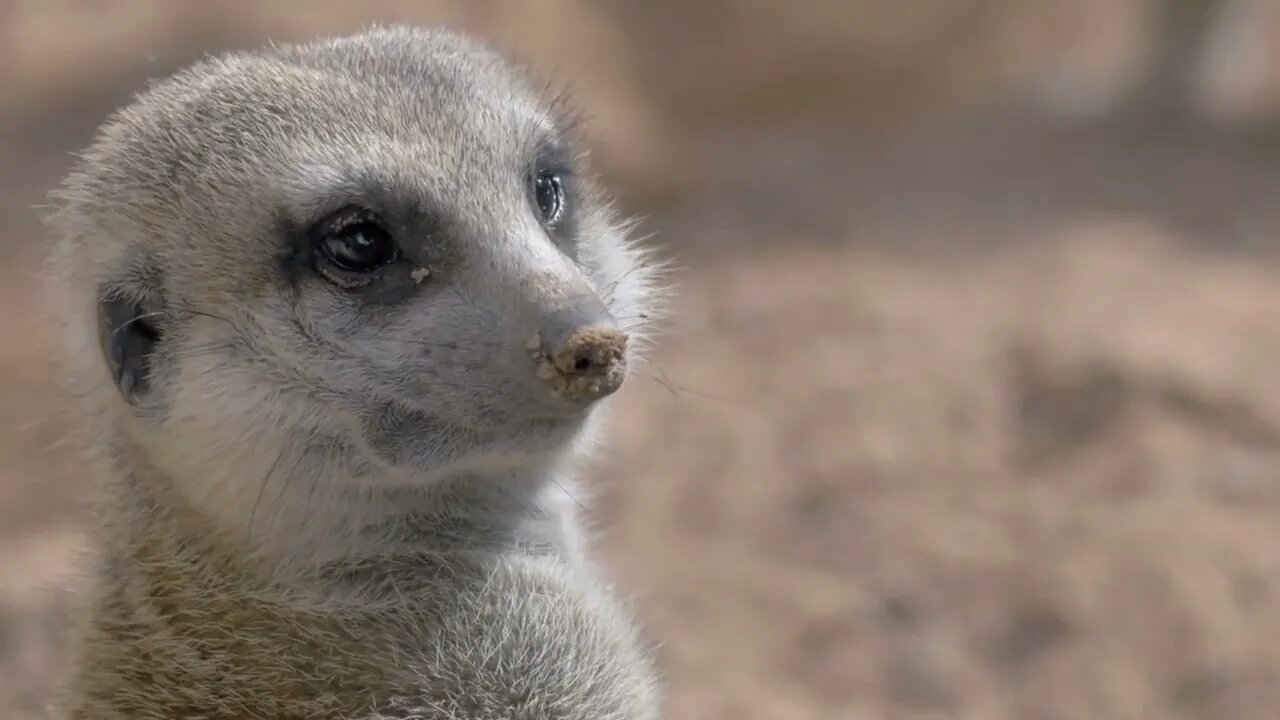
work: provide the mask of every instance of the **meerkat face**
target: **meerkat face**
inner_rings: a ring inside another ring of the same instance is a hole
[[[553,457],[578,439],[593,410],[623,382],[643,334],[652,274],[583,170],[564,120],[499,59],[469,42],[441,32],[395,29],[207,61],[154,86],[114,118],[67,182],[60,220],[67,239],[60,257],[93,293],[100,360],[136,421],[132,431],[158,456],[206,462],[269,454],[279,444],[306,449],[355,478],[418,480],[435,473],[507,468]]]

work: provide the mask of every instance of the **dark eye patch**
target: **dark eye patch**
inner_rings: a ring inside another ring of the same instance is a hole
[[[356,302],[355,308],[375,312],[441,286],[452,257],[449,230],[440,217],[439,206],[417,186],[398,188],[394,182],[379,176],[358,176],[315,198],[305,198],[305,208],[281,206],[276,221],[282,244],[279,262],[281,280],[295,293],[326,287]]]

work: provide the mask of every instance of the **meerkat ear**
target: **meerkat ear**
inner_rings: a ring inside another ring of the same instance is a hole
[[[104,358],[121,395],[127,401],[134,404],[151,390],[149,358],[160,338],[159,325],[155,320],[162,313],[147,309],[144,303],[115,294],[103,294],[98,306],[99,337]]]

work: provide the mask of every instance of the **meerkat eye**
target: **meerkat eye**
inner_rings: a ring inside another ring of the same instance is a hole
[[[340,269],[352,272],[369,272],[394,260],[396,256],[396,248],[385,229],[373,222],[362,222],[346,226],[326,236],[323,241],[321,247],[327,259]]]
[[[375,219],[364,213],[350,211],[337,215],[321,224],[316,248],[318,269],[329,279],[343,285],[353,285],[350,275],[365,275],[399,259],[399,250],[389,231]]]
[[[544,222],[549,226],[554,225],[559,219],[562,213],[565,202],[565,194],[562,180],[559,175],[548,171],[540,171],[535,176],[533,189],[535,199]]]

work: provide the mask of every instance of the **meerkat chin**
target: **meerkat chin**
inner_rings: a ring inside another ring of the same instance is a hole
[[[445,31],[392,28],[208,59],[152,86],[111,117],[56,194],[51,300],[65,321],[69,378],[86,403],[86,441],[105,480],[104,524],[94,560],[99,589],[87,609],[82,658],[71,680],[71,718],[198,717],[639,719],[655,715],[649,671],[633,632],[582,553],[572,462],[592,440],[600,413],[634,366],[656,307],[655,271],[584,166],[563,106],[539,96],[513,67],[480,45]],[[473,603],[493,617],[445,622]],[[546,659],[522,679],[509,674],[534,656]],[[472,655],[495,652],[500,673]],[[509,642],[491,633],[513,627]]]

